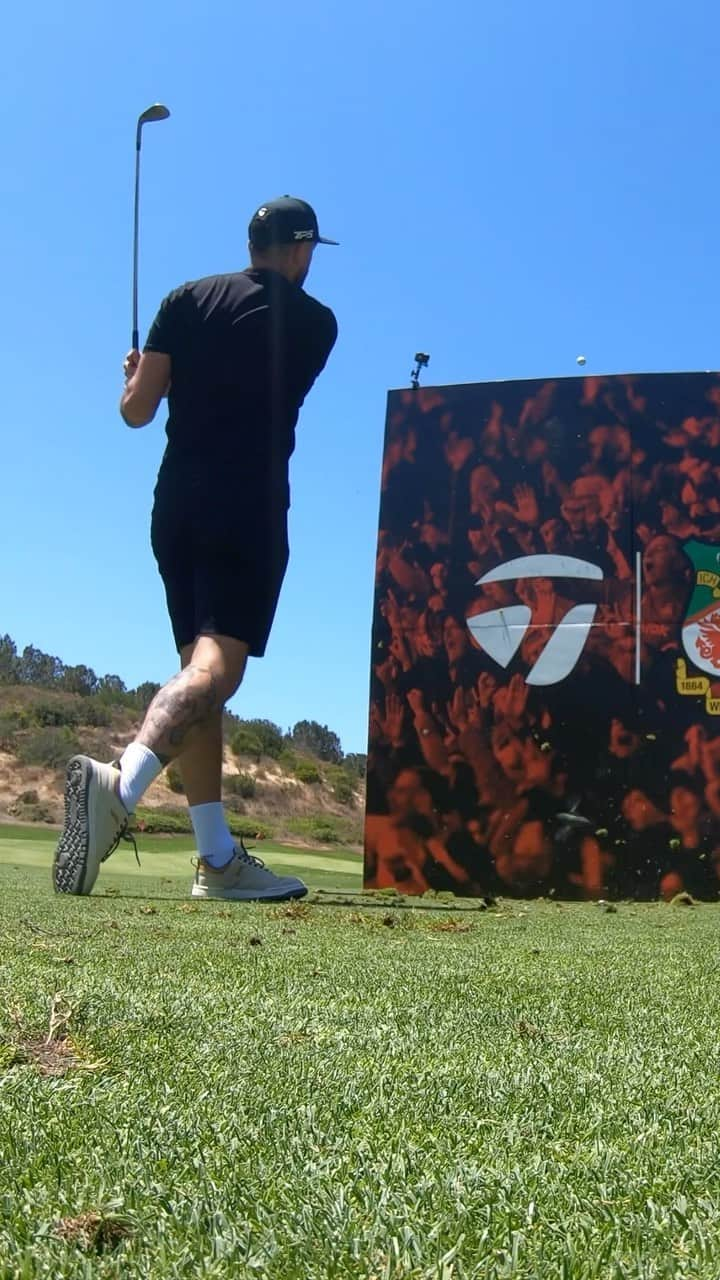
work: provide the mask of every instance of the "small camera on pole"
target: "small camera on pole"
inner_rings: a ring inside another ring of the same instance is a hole
[[[415,366],[411,373],[411,384],[413,389],[419,389],[419,379],[420,371],[428,366],[430,357],[429,354],[419,352],[415,354]]]

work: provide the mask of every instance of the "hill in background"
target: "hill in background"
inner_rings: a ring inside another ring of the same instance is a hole
[[[146,709],[159,686],[150,682],[129,690],[117,675],[98,677],[89,667],[70,667],[30,645],[19,655],[10,636],[0,637],[0,820],[58,823],[62,820],[64,767],[68,757],[78,750],[104,760],[116,759],[139,728]],[[312,720],[301,721],[287,732],[268,720],[244,720],[226,712],[223,793],[234,832],[257,839],[270,836],[310,843],[361,843],[364,799],[365,755],[344,754],[337,734]],[[138,828],[156,832],[191,831],[178,768],[174,764],[151,786],[137,815]]]

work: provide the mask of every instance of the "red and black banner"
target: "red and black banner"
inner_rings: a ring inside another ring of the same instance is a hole
[[[720,887],[720,375],[658,374],[458,386],[390,393],[386,429],[374,613],[365,859],[365,885],[413,893],[446,890],[465,895],[668,897],[684,890],[702,899],[716,898]]]

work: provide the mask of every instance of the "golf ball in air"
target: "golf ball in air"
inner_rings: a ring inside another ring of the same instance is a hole
[[[586,357],[583,355],[578,355],[576,359],[576,363],[581,366],[584,366],[586,363]]]

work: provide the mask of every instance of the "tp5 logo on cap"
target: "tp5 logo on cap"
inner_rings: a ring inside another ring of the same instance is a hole
[[[336,245],[337,242],[320,236],[317,217],[313,209],[306,201],[288,196],[283,196],[262,205],[253,216],[249,228],[249,239],[252,246],[261,250],[272,246],[306,242]]]

